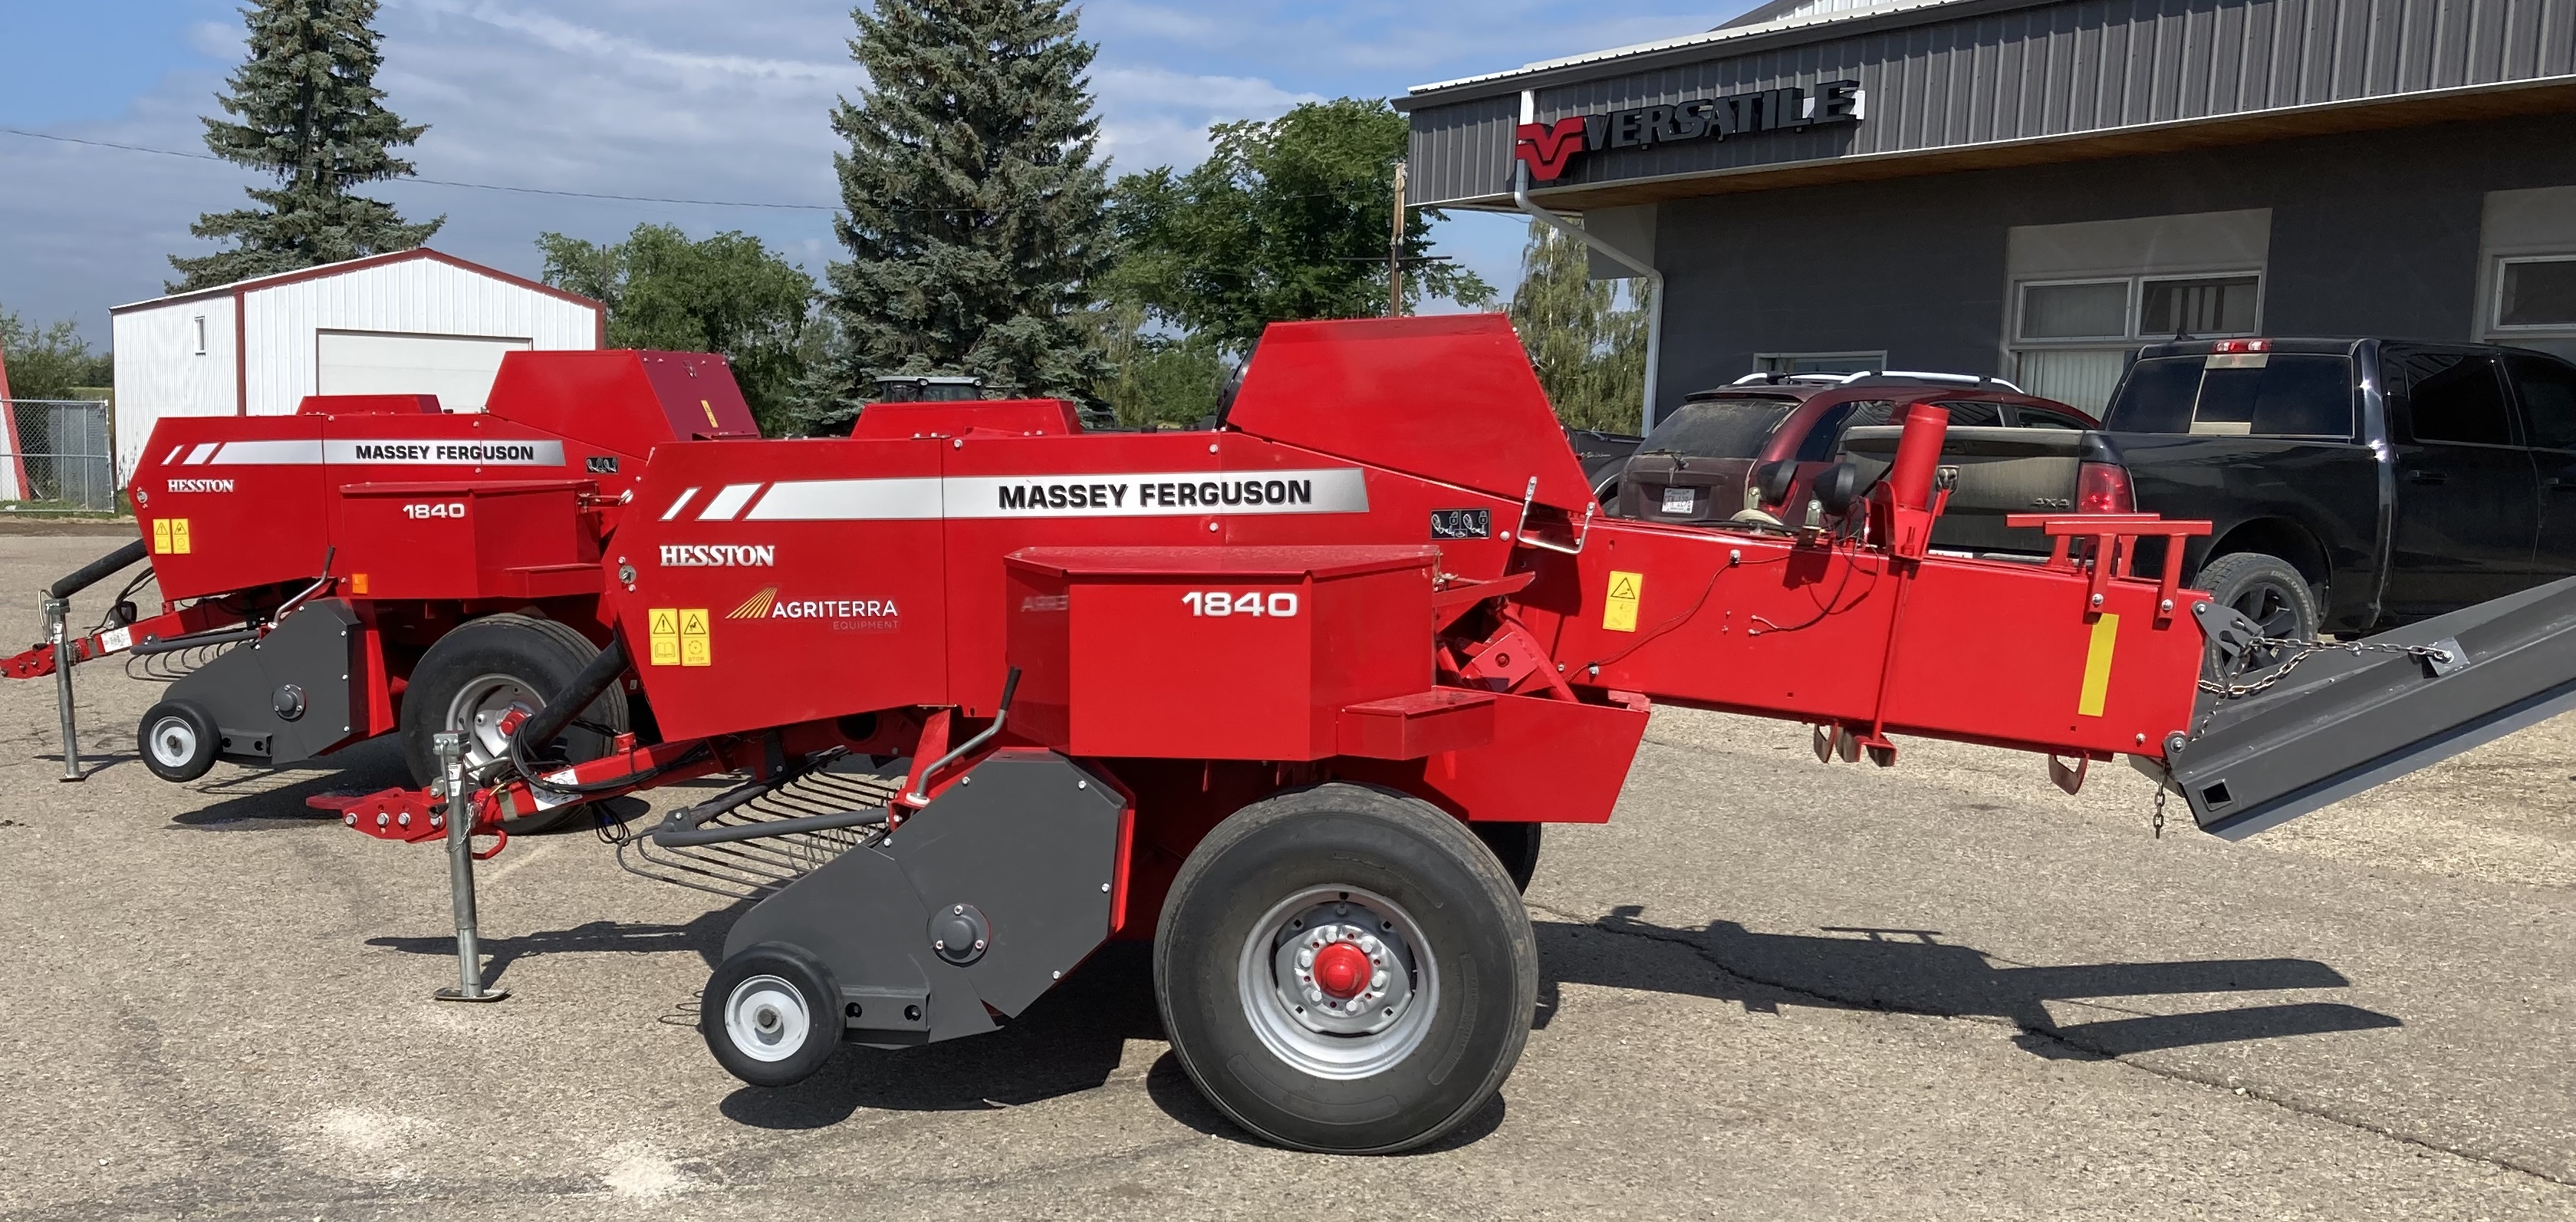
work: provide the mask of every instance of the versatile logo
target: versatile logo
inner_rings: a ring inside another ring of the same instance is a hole
[[[1821,82],[1812,88],[1786,87],[1562,118],[1551,124],[1527,123],[1516,126],[1515,159],[1526,165],[1533,182],[1558,181],[1577,153],[1636,148],[1778,131],[1801,130],[1859,122],[1864,117],[1866,94],[1855,80]]]
[[[235,481],[231,479],[168,479],[166,483],[166,491],[170,493],[230,493],[234,491]]]
[[[660,562],[663,567],[773,567],[775,563],[775,545],[704,545],[662,544],[660,548]]]
[[[897,603],[890,599],[779,599],[779,587],[771,586],[763,588],[726,614],[727,619],[816,619],[841,620],[892,620],[898,616]]]

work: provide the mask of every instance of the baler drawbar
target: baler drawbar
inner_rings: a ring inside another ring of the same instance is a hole
[[[1213,1103],[1251,1132],[1300,1149],[1405,1150],[1453,1130],[1497,1091],[1524,1047],[1537,986],[1536,948],[1521,900],[1547,823],[1607,821],[1656,702],[1810,722],[1819,758],[1895,764],[1903,734],[2038,751],[2070,792],[2093,764],[2125,753],[2178,792],[2212,831],[2243,832],[2249,803],[2272,822],[2466,743],[2576,688],[2515,692],[2514,713],[2406,737],[2389,714],[2304,781],[2261,705],[2294,692],[2310,728],[2356,707],[2330,664],[2308,662],[2310,681],[2202,684],[2207,659],[2241,655],[2252,627],[2179,584],[2180,538],[2209,528],[2142,515],[2034,515],[2014,521],[2057,540],[2044,565],[1943,557],[1927,546],[1947,494],[1941,409],[1916,406],[1886,478],[1865,490],[1831,479],[1715,530],[1603,517],[1506,320],[1469,316],[1272,326],[1211,429],[1091,433],[1058,401],[877,403],[839,440],[664,440],[622,478],[614,514],[589,531],[591,620],[568,627],[541,606],[465,616],[430,652],[472,636],[477,657],[504,658],[567,630],[598,646],[526,685],[541,694],[449,718],[424,787],[322,800],[351,826],[388,840],[448,840],[458,874],[462,996],[484,997],[472,951],[471,863],[535,824],[588,807],[630,871],[747,900],[701,1001],[711,1051],[744,1081],[778,1087],[809,1076],[843,1043],[902,1048],[1007,1024],[1109,939],[1151,940],[1161,1016],[1178,1058]],[[2492,669],[2472,626],[2365,671],[2380,709]],[[741,776],[737,788],[634,830],[601,800],[717,773]],[[364,623],[341,580],[262,637],[263,652],[299,622]],[[416,521],[411,545],[439,549],[489,517]],[[2162,538],[2162,562],[2133,575],[2139,542]],[[649,704],[650,724],[596,713]]]

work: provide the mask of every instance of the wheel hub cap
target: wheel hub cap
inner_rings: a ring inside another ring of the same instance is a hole
[[[1312,978],[1322,992],[1336,999],[1349,1000],[1365,991],[1375,970],[1368,955],[1351,942],[1334,942],[1311,953]]]

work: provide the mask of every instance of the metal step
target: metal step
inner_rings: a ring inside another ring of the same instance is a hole
[[[2189,741],[2168,750],[2172,788],[2185,799],[2200,829],[2229,840],[2242,839],[2576,707],[2576,579],[2572,577],[2301,658],[2265,690],[2230,700],[2204,690]],[[2438,647],[2441,659],[2402,652],[2407,647]],[[2267,677],[2258,673],[2238,681],[2250,687]]]

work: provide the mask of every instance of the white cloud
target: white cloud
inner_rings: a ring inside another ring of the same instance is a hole
[[[403,117],[431,128],[409,155],[425,178],[625,195],[832,205],[837,199],[829,109],[866,79],[847,53],[849,0],[784,0],[712,7],[699,0],[388,0],[379,18],[386,62],[377,82]],[[1602,17],[1575,0],[1249,0],[1223,5],[1090,0],[1083,34],[1102,48],[1090,75],[1103,120],[1101,147],[1119,173],[1199,160],[1212,122],[1273,116],[1305,100],[1394,94],[1411,84],[1706,27],[1742,1],[1699,12]],[[169,273],[164,256],[211,249],[185,232],[198,213],[239,207],[254,176],[233,166],[1,137],[0,258],[0,305],[42,318],[73,316],[93,338],[105,339],[105,306],[157,294]],[[447,215],[437,247],[526,275],[538,269],[532,238],[544,229],[610,239],[645,221],[673,223],[696,233],[740,227],[817,271],[838,252],[826,212],[709,208],[472,191],[412,181],[370,188],[414,218]],[[194,152],[244,38],[239,24],[208,21],[186,26],[184,46],[203,57],[87,122],[48,125],[53,133]],[[1517,253],[1516,222],[1452,221],[1461,260],[1505,286]]]

